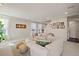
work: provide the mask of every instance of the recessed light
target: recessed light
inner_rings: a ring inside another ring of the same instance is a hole
[[[69,12],[65,12],[66,16],[68,13]]]

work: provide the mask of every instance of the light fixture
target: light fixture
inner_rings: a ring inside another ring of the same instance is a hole
[[[67,13],[69,12],[65,12],[65,15],[69,14]]]

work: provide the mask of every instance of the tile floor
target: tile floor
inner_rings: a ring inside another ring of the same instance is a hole
[[[64,42],[64,50],[62,55],[65,56],[79,56],[79,43],[70,42],[66,41],[68,42]]]

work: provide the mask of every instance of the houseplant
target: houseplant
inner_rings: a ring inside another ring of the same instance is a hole
[[[4,23],[3,25],[1,20],[0,23],[0,42],[6,39],[3,37],[5,36],[4,33],[3,29],[4,27]]]

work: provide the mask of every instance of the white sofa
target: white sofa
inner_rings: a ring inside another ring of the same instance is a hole
[[[55,41],[50,44],[49,44],[46,46],[44,47],[48,50],[48,54],[46,55],[51,56],[60,56],[62,54],[63,50],[63,41],[59,40],[55,40]]]
[[[30,54],[31,56],[60,56],[62,53],[63,52],[63,41],[62,40],[56,40],[51,43],[47,45],[45,47],[43,47],[35,43],[35,41],[32,41],[32,40],[27,40],[27,39],[25,41],[27,46],[30,48]],[[11,56],[15,54],[12,52],[12,49],[11,46],[16,46],[11,44],[9,45],[6,42],[4,45],[3,44],[0,46],[0,55],[6,55],[6,56],[8,55]],[[9,53],[7,54],[7,52]],[[8,42],[8,43],[10,43]],[[1,46],[3,46],[1,47]],[[14,44],[15,44],[15,43]],[[7,45],[7,46],[6,45]],[[10,45],[11,45],[11,46]]]
[[[35,41],[27,40],[26,41],[27,46],[30,48],[30,55],[33,56],[60,56],[62,54],[63,48],[63,41],[59,40],[55,40],[55,41],[49,44],[44,47],[41,46],[35,43]]]

